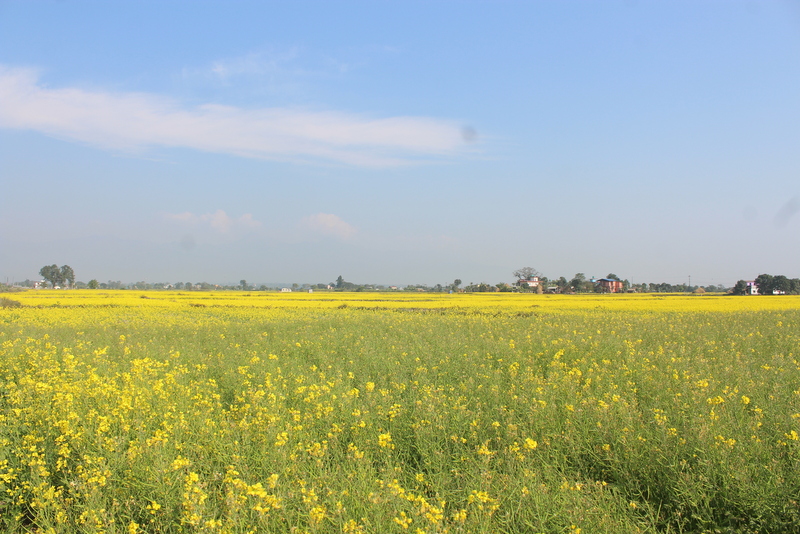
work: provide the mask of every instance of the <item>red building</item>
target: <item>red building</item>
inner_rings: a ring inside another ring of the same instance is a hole
[[[599,279],[596,281],[602,292],[616,293],[623,291],[623,282],[618,280],[605,278],[603,279]]]

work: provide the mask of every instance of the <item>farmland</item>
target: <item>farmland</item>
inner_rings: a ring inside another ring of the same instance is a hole
[[[800,297],[730,297],[710,295],[590,295],[318,293],[311,294],[96,291],[32,291],[12,295],[23,307],[0,309],[0,529],[9,532],[547,532],[800,532]]]

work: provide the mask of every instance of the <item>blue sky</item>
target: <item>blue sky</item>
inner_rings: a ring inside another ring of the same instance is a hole
[[[71,264],[80,280],[251,282],[331,282],[339,275],[352,282],[391,284],[512,281],[512,270],[531,265],[548,277],[615,274],[635,282],[730,284],[763,272],[800,277],[800,7],[794,2],[513,2],[84,2],[0,2],[0,278],[11,281],[37,278],[41,265]]]

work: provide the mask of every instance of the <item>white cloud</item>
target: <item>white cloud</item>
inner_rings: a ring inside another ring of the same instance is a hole
[[[212,75],[220,80],[225,81],[237,76],[272,76],[284,74],[293,60],[298,57],[298,50],[294,48],[280,53],[272,52],[253,52],[240,56],[215,60],[210,66],[209,70]],[[288,70],[295,72],[296,68]]]
[[[423,117],[372,118],[336,111],[312,111],[287,108],[268,108],[250,109],[214,104],[185,108],[173,100],[148,93],[118,93],[77,88],[49,88],[40,83],[36,73],[29,69],[7,68],[0,65],[0,127],[32,130],[56,137],[114,150],[139,150],[154,146],[181,147],[245,157],[306,162],[323,161],[362,166],[388,166],[452,156],[465,147],[461,130],[455,122]]]
[[[230,217],[225,211],[219,209],[215,212],[199,215],[194,214],[190,212],[185,212],[177,214],[166,214],[165,219],[179,223],[185,226],[198,227],[207,227],[212,229],[221,234],[227,234],[234,230],[243,230],[261,227],[261,223],[253,218],[252,214],[247,213],[237,218]]]
[[[356,228],[344,221],[336,215],[323,213],[319,213],[304,218],[302,222],[303,226],[314,232],[343,239],[348,239],[357,233]]]

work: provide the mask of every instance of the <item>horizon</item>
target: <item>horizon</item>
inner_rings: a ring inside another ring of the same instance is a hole
[[[493,287],[505,284],[513,288],[523,279],[510,278],[510,280],[493,282],[483,281],[462,281],[458,278],[448,282],[399,284],[390,282],[367,282],[353,281],[343,278],[344,282],[360,288],[369,288],[379,290],[395,288],[402,289],[410,287],[422,287],[430,289],[440,286],[445,290],[453,286],[456,281],[460,281],[459,290],[482,285]],[[237,282],[231,281],[223,282],[203,280],[195,281],[165,280],[149,280],[141,279],[136,281],[116,280],[111,279],[104,281],[97,279],[86,280],[76,277],[74,284],[84,286],[90,281],[95,281],[102,285],[113,284],[119,284],[119,287],[97,288],[101,289],[137,289],[132,286],[139,284],[154,286],[170,285],[170,286],[190,284],[197,286],[205,284],[212,287],[227,289],[232,288],[236,290],[241,286],[241,280]],[[319,285],[330,285],[332,289],[342,291],[336,287],[336,280],[327,282],[319,281],[288,282],[250,281],[246,280],[247,288],[242,291],[259,291],[263,286],[268,290],[272,289],[289,288],[301,290],[312,288],[317,291]],[[695,287],[723,287],[731,289],[736,283],[702,284],[688,280],[671,283],[663,280],[659,281],[634,281],[624,277],[619,277],[619,281],[626,281],[632,286],[647,284]],[[19,284],[42,282],[51,283],[41,276],[33,279],[29,278],[22,280],[7,280],[3,282],[10,287],[26,287]],[[540,279],[544,279],[546,284],[554,284],[558,282],[559,277],[550,278],[545,275],[540,275]],[[605,276],[585,276],[585,280],[592,283],[605,278]],[[84,287],[58,287],[58,289],[87,289]],[[55,289],[46,286],[38,289]],[[181,290],[183,289],[172,287],[168,289]],[[162,287],[152,287],[153,291]],[[738,280],[753,281],[746,278]],[[572,277],[566,278],[571,283]]]
[[[529,264],[551,278],[614,273],[633,282],[727,286],[765,272],[800,277],[800,130],[800,63],[800,6],[792,2],[571,2],[437,3],[301,2],[195,2],[189,10],[177,3],[108,4],[93,1],[0,4],[0,281],[34,280],[44,264],[72,265],[79,280],[309,280],[327,284],[330,273],[378,285],[435,285],[454,280],[493,284],[510,279],[514,269]]]

